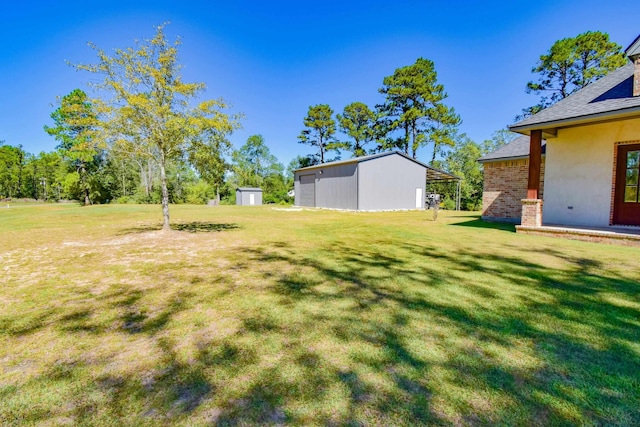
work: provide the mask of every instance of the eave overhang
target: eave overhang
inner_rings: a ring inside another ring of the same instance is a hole
[[[558,129],[586,125],[604,123],[631,118],[640,117],[640,106],[582,116],[575,117],[552,121],[526,125],[520,126],[509,126],[510,131],[526,135],[530,135],[531,131],[536,130],[541,130],[543,138],[547,139],[556,137]]]

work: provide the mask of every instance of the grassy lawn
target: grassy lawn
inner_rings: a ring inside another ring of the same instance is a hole
[[[271,207],[171,207],[175,232],[160,233],[160,206],[130,206],[18,205],[0,209],[0,425],[19,425],[299,425],[640,425],[640,253],[638,249],[515,234],[512,226],[486,224],[470,213],[441,212],[436,223],[429,212],[360,213],[282,210]]]

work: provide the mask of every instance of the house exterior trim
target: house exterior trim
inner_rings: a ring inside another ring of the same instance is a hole
[[[519,133],[529,135],[531,131],[538,130],[542,130],[547,139],[557,136],[557,128],[577,126],[591,124],[598,124],[603,123],[636,117],[640,115],[640,107],[633,107],[633,108],[611,111],[553,121],[520,126],[510,126],[509,130]]]
[[[617,171],[618,149],[619,146],[624,145],[640,144],[640,140],[630,140],[624,141],[616,142],[614,146],[614,155],[612,165],[612,174],[611,197],[610,212],[609,223],[610,227],[614,225],[615,194],[616,187]]]

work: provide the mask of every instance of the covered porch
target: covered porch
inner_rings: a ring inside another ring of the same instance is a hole
[[[510,130],[530,137],[527,195],[522,201],[521,224],[516,231],[520,233],[552,235],[592,241],[604,241],[638,246],[640,236],[640,36],[624,51],[630,62],[575,92],[561,101],[511,126]],[[544,180],[544,201],[539,193],[540,185],[541,141],[544,137],[547,141]]]
[[[640,247],[640,227],[634,222],[624,225],[620,225],[614,222],[614,205],[611,206],[611,219],[608,226],[593,226],[558,224],[543,221],[543,200],[539,198],[541,154],[541,142],[543,137],[552,138],[556,134],[546,131],[543,135],[543,130],[530,130],[530,155],[527,194],[527,198],[522,201],[522,208],[521,225],[516,226],[516,232],[523,234],[541,235],[552,237],[560,237],[583,241],[607,243],[619,245]],[[615,189],[615,172],[612,187],[612,197],[620,192]],[[625,182],[624,175],[620,175],[621,182]],[[619,155],[616,149],[615,158]],[[615,169],[616,163],[614,159],[613,165]]]

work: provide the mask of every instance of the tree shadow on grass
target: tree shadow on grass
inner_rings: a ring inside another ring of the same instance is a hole
[[[171,229],[175,231],[182,231],[192,233],[204,233],[219,232],[239,229],[240,225],[233,223],[216,223],[200,221],[191,221],[193,222],[181,223],[174,223],[170,225]],[[154,225],[142,225],[121,230],[118,235],[136,234],[162,230],[162,224],[156,224]]]
[[[47,326],[52,318],[56,315],[57,310],[53,309],[44,309],[37,312],[33,311],[14,316],[10,315],[4,315],[0,317],[0,334],[8,335],[14,337],[18,337],[34,333]]]
[[[144,292],[124,284],[115,284],[95,298],[95,303],[88,306],[73,305],[60,307],[55,314],[47,312],[45,317],[37,317],[38,324],[28,328],[10,323],[11,329],[5,333],[31,334],[46,327],[56,328],[71,343],[88,334],[108,341],[119,340],[124,336],[133,338],[130,342],[153,342],[155,351],[159,352],[158,363],[147,372],[135,372],[130,376],[110,367],[118,364],[118,355],[98,352],[88,357],[76,351],[61,352],[43,373],[27,376],[19,385],[9,388],[0,383],[0,397],[8,390],[12,393],[0,406],[0,419],[9,424],[36,424],[47,421],[56,424],[100,425],[104,424],[133,425],[145,424],[154,425],[163,424],[187,417],[199,408],[203,401],[216,390],[206,373],[203,352],[198,357],[195,364],[185,361],[166,337],[170,322],[188,306],[188,302],[195,295],[181,289],[160,300],[147,298]],[[38,403],[37,399],[28,408],[20,404],[22,397],[34,392],[38,395],[65,396],[65,404],[60,407]],[[130,421],[131,416],[138,416],[137,421]],[[25,317],[19,313],[15,313],[16,318]],[[222,355],[220,364],[228,357]],[[143,350],[127,348],[134,352]]]
[[[459,222],[448,224],[452,226],[466,227],[487,229],[508,231],[515,232],[515,228],[516,224],[514,223],[501,222],[487,221],[477,217],[477,219],[461,222]]]
[[[283,306],[302,307],[312,304],[327,308],[324,313],[311,316],[309,324],[320,323],[348,348],[366,346],[385,350],[358,355],[347,370],[337,368],[326,361],[321,363],[330,383],[338,380],[351,389],[348,416],[340,418],[339,424],[359,424],[364,419],[393,423],[411,420],[416,423],[507,424],[635,424],[640,422],[640,378],[640,357],[631,344],[640,341],[639,311],[621,301],[637,301],[640,287],[636,279],[604,271],[600,261],[548,250],[545,255],[557,258],[564,267],[550,268],[516,256],[500,256],[477,250],[460,249],[451,254],[428,244],[402,243],[388,248],[327,245],[326,250],[308,257],[291,247],[255,247],[238,249],[254,263],[274,263],[273,270],[283,271],[272,287]],[[410,344],[416,332],[410,325],[426,316],[433,325],[443,326],[452,336],[442,336],[443,343],[453,340],[444,351],[446,358],[437,363],[420,356]],[[433,411],[431,401],[441,390],[429,381],[433,367],[451,372],[450,386],[469,391],[456,397],[456,415],[451,419]],[[359,373],[362,369],[375,371],[395,384],[395,388],[386,391],[374,386]],[[499,353],[509,354],[522,344],[532,361],[530,366],[505,361]],[[487,285],[482,284],[488,277],[507,284],[508,297]],[[497,394],[505,395],[506,407],[491,407],[491,398]],[[337,314],[329,308],[338,305],[344,308]],[[449,273],[443,273],[441,265],[449,265]],[[610,300],[609,295],[617,295],[620,302]],[[383,318],[389,313],[394,313],[390,321]],[[588,341],[589,336],[599,337],[595,342]]]
[[[75,423],[115,424],[119,421],[132,424],[293,425],[498,425],[637,425],[640,421],[639,379],[640,358],[634,345],[640,340],[637,307],[627,302],[638,301],[637,278],[607,271],[599,261],[551,250],[544,253],[563,267],[553,269],[516,252],[499,256],[477,249],[445,250],[429,243],[386,241],[383,245],[328,244],[311,254],[287,244],[232,248],[229,257],[243,260],[257,275],[260,290],[238,289],[248,298],[265,298],[265,303],[226,312],[236,317],[237,327],[225,335],[217,329],[182,340],[171,333],[172,320],[190,321],[180,315],[195,304],[197,291],[177,290],[149,309],[146,293],[120,285],[102,295],[104,307],[115,310],[115,331],[129,338],[149,338],[161,357],[150,371],[131,376],[106,372],[93,382],[90,364],[64,360],[36,380],[46,387],[83,382],[83,393],[73,396]],[[44,322],[56,321],[73,332],[92,329],[90,311],[75,307]],[[23,422],[36,424],[53,416],[35,405]],[[185,358],[185,344],[194,341],[196,348]],[[587,333],[599,338],[595,344],[584,338]],[[95,331],[113,333],[113,327]],[[11,322],[14,332],[24,330]],[[443,400],[449,412],[442,412]],[[618,303],[607,298],[616,295]]]
[[[180,231],[184,231],[193,233],[210,232],[214,232],[227,231],[241,228],[238,225],[233,223],[217,223],[203,222],[193,221],[195,222],[171,224],[172,230]]]

